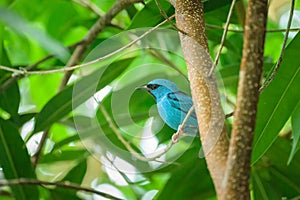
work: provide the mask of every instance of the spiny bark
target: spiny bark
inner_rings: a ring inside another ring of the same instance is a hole
[[[175,11],[176,9],[176,19],[177,27],[185,33],[186,35],[180,33],[180,37],[181,43],[188,69],[188,73],[189,77],[193,100],[198,120],[201,142],[208,166],[208,168],[212,177],[218,196],[221,194],[221,185],[225,170],[228,148],[229,144],[228,140],[226,127],[224,122],[225,116],[221,106],[220,99],[215,76],[208,76],[212,63],[208,51],[207,38],[205,32],[205,24],[203,14],[203,6],[201,0],[176,0]]]
[[[267,18],[268,0],[249,0],[246,19],[242,62],[240,70],[237,101],[236,108],[234,115],[234,122],[232,130],[227,166],[224,181],[224,192],[221,199],[250,199],[249,185],[251,157],[253,137],[255,125],[260,83],[263,64],[264,43],[265,37],[266,22]]]

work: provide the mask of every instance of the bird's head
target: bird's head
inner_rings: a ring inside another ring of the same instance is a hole
[[[175,83],[165,79],[157,79],[150,81],[148,84],[137,88],[138,89],[143,89],[147,91],[154,97],[156,101],[158,101],[167,94],[171,92],[175,92],[179,91],[179,90]]]

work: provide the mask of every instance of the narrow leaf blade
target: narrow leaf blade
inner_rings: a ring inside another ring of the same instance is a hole
[[[68,51],[64,46],[47,34],[35,28],[27,21],[8,9],[3,7],[0,7],[0,20],[7,26],[13,29],[18,33],[22,35],[26,34],[26,36],[35,40],[38,41],[41,46],[50,53],[56,55],[59,59],[60,57],[61,61],[66,62],[69,56],[69,52]]]
[[[17,83],[13,84],[11,86],[1,93],[0,94],[0,107],[4,110],[8,112],[11,116],[12,117],[18,117],[18,111],[20,100],[20,95],[19,88]]]
[[[300,105],[299,103],[295,110],[292,116],[291,121],[292,126],[293,144],[292,149],[288,160],[288,164],[290,164],[293,158],[297,152],[300,148],[300,142],[299,144],[300,134]]]
[[[89,75],[84,77],[80,80],[74,85],[69,86],[65,89],[52,98],[44,107],[40,113],[36,117],[36,121],[35,125],[34,132],[35,133],[39,131],[47,129],[50,125],[59,120],[81,104],[87,100],[97,91],[101,89],[105,86],[111,82],[123,72],[127,68],[134,58],[128,58],[116,62],[111,64],[108,69],[102,68],[94,72]],[[73,94],[74,88],[76,91],[80,91]],[[98,78],[101,77],[101,79]]]
[[[62,181],[69,181],[73,183],[75,183],[79,185],[81,184],[87,169],[87,163],[86,159],[85,159],[80,162],[73,168],[69,171],[67,175],[64,177]],[[77,195],[76,196],[77,192],[76,190],[70,190],[63,188],[56,188],[50,191],[51,195],[52,198],[54,199],[61,200],[59,199],[65,200],[63,199],[74,200],[80,200],[80,199]]]
[[[299,55],[300,41],[300,33],[298,33],[288,46],[285,51],[285,52],[281,66],[278,71],[275,78],[268,87],[262,93],[259,100],[258,109],[257,120],[254,141],[253,145],[252,163],[255,163],[267,150],[275,140],[279,132],[293,112],[300,99],[299,95],[295,95],[299,92],[300,78],[300,59],[293,59]]]
[[[0,119],[0,155],[1,165],[3,169],[4,173],[6,179],[31,178],[36,178],[33,168],[30,161],[29,155],[27,151],[26,146],[17,130],[11,122]],[[11,186],[12,190],[16,199],[32,199],[32,200],[36,199],[38,200],[39,198],[38,190],[36,186]]]

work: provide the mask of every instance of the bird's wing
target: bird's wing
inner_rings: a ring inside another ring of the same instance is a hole
[[[193,105],[193,101],[192,101],[191,97],[190,97],[184,93],[180,91],[176,91],[178,92],[174,92],[168,93],[167,98],[168,98],[171,105],[175,108],[185,113],[186,114],[188,113],[190,109]],[[196,119],[196,115],[194,111],[191,115],[194,119]]]

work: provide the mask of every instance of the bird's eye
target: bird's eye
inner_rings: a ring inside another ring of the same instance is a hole
[[[154,84],[148,84],[147,87],[152,90],[158,89],[157,88],[161,85]]]

